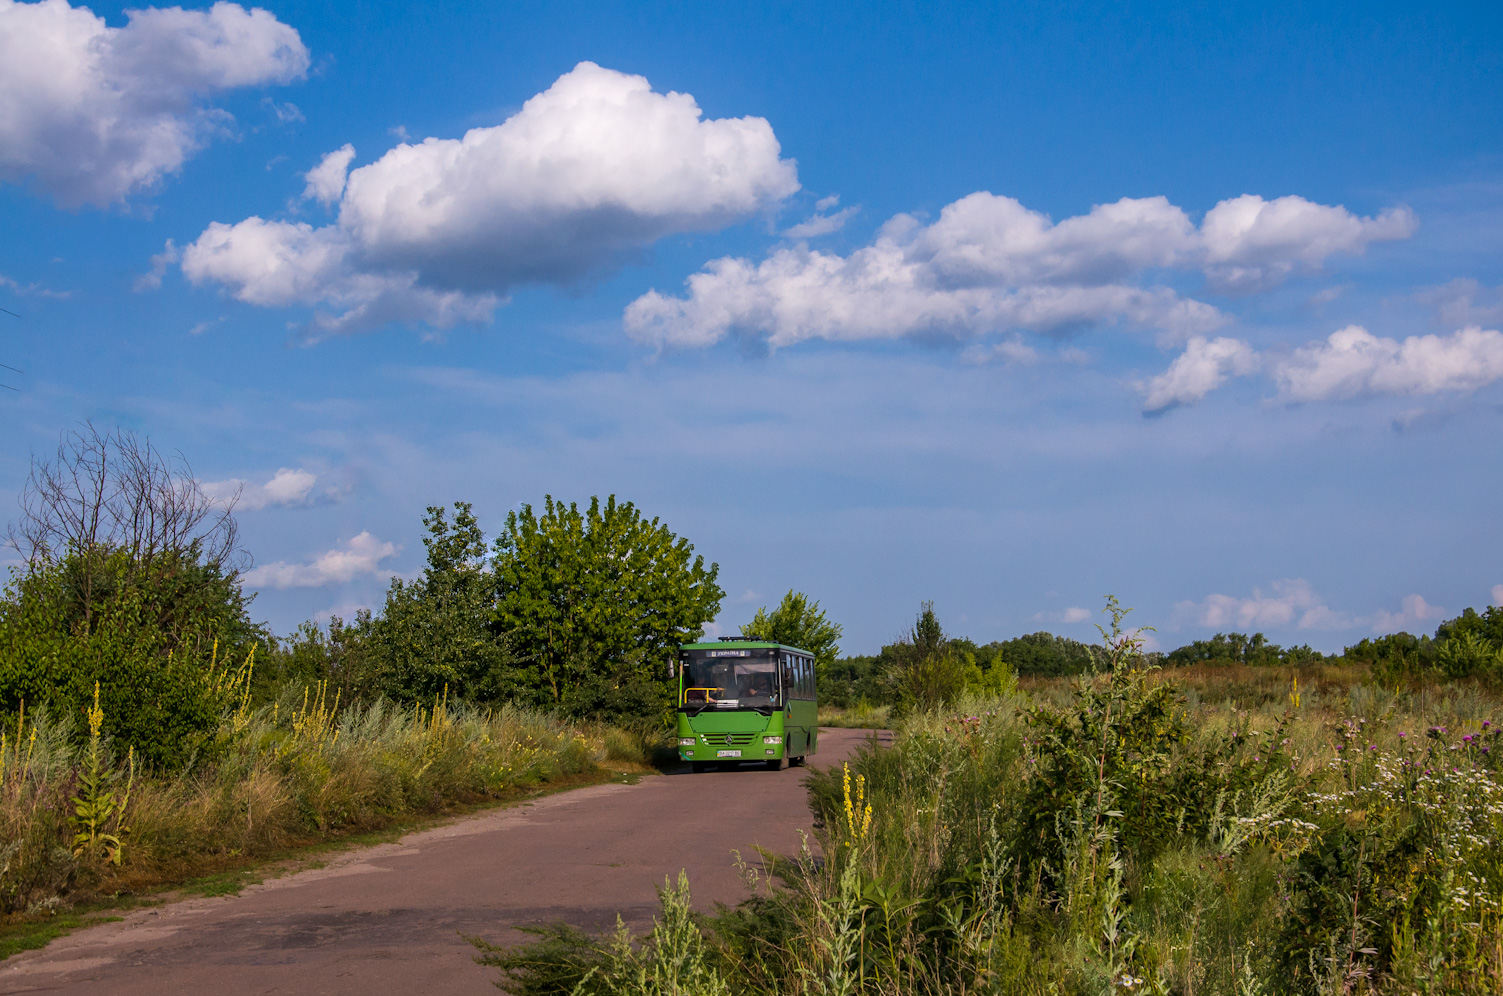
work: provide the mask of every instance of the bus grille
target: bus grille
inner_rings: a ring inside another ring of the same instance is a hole
[[[701,735],[704,742],[711,746],[743,746],[753,744],[760,734],[754,733],[709,733]]]

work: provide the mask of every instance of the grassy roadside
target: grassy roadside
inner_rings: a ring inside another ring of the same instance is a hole
[[[594,785],[622,782],[634,785],[643,775],[659,773],[659,767],[641,761],[610,758],[604,760],[594,769],[529,788],[519,788],[508,795],[470,803],[457,803],[437,812],[396,817],[383,827],[296,842],[281,850],[256,856],[221,856],[196,866],[184,866],[180,877],[165,876],[154,882],[142,883],[138,891],[93,896],[83,901],[42,911],[9,914],[0,920],[0,962],[21,951],[37,949],[76,930],[119,920],[130,910],[194,898],[238,895],[244,888],[304,871],[323,868],[332,857],[360,848],[395,842],[407,836],[485,812],[528,804],[544,797]]]
[[[0,731],[0,953],[35,946],[108,912],[182,895],[230,895],[259,875],[286,874],[333,850],[389,839],[445,819],[581,785],[641,777],[662,754],[662,738],[520,709],[480,710],[445,703],[405,708],[382,702],[336,710],[316,693],[254,711],[243,706],[226,716],[210,759],[180,773],[140,772],[130,751],[122,753],[100,735],[98,709],[88,715],[90,734],[80,745],[70,719],[37,711]]]
[[[686,878],[660,891],[661,909],[650,934],[597,937],[559,927],[528,946],[480,949],[512,992],[620,996],[641,992],[893,996],[1017,993],[1026,996],[1193,996],[1204,993],[1274,996],[1378,996],[1411,993],[1499,996],[1503,984],[1503,687],[1472,681],[1379,685],[1363,669],[1214,667],[1143,671],[1131,636],[1108,645],[1115,667],[1093,679],[1029,679],[1002,696],[963,695],[947,709],[909,714],[887,748],[861,750],[844,766],[810,773],[821,862],[811,849],[786,861],[754,900],[705,916],[693,912]]]
[[[869,729],[891,729],[890,705],[872,706],[863,700],[853,707],[843,708],[831,706],[821,706],[818,711],[818,724],[823,727]]]

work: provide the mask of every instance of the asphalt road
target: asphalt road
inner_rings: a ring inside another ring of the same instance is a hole
[[[654,887],[686,868],[696,907],[741,900],[747,892],[733,865],[733,848],[752,860],[755,846],[792,854],[812,822],[799,767],[772,772],[747,766],[741,770],[644,777],[637,785],[611,784],[578,789],[463,819],[386,844],[344,852],[323,867],[248,887],[239,896],[189,900],[132,912],[119,922],[91,927],[0,963],[0,993],[159,994],[197,992],[221,994],[494,994],[495,970],[478,966],[461,933],[507,944],[522,937],[512,927],[562,920],[597,933],[613,927],[618,913],[635,926],[647,926],[657,908]],[[826,728],[814,764],[838,764],[872,732]]]

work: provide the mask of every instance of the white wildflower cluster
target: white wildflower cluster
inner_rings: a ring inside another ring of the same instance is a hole
[[[1503,883],[1487,878],[1488,865],[1495,865],[1503,840],[1503,785],[1496,774],[1484,767],[1453,758],[1453,748],[1443,742],[1424,749],[1415,746],[1400,754],[1381,750],[1364,759],[1362,779],[1348,789],[1330,793],[1308,793],[1307,802],[1313,811],[1335,819],[1359,823],[1377,832],[1419,820],[1426,825],[1429,857],[1448,871],[1446,892],[1449,903],[1458,911],[1466,911],[1476,918],[1467,926],[1477,928],[1486,914],[1503,912]],[[1350,777],[1359,769],[1339,761],[1334,764]]]
[[[1302,853],[1321,831],[1319,825],[1294,817],[1271,812],[1247,817],[1238,817],[1234,819],[1239,831],[1238,835],[1242,840],[1263,842],[1278,856],[1288,858]]]

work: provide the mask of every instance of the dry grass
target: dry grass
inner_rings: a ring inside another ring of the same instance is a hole
[[[13,916],[37,915],[106,895],[136,892],[330,839],[381,829],[400,821],[518,795],[538,786],[616,771],[647,771],[656,745],[652,737],[593,724],[567,723],[537,712],[507,707],[485,711],[436,703],[432,707],[402,708],[386,703],[336,710],[315,692],[253,713],[242,710],[225,719],[218,756],[181,773],[130,771],[129,758],[101,743],[108,765],[94,794],[107,816],[97,832],[119,841],[117,864],[104,844],[79,841],[80,783],[88,751],[75,746],[71,723],[38,713],[5,730],[0,748],[0,910]]]
[[[867,729],[885,729],[890,727],[890,719],[891,707],[886,705],[872,706],[863,699],[854,706],[847,708],[828,706],[821,706],[818,711],[818,726],[827,727]]]

